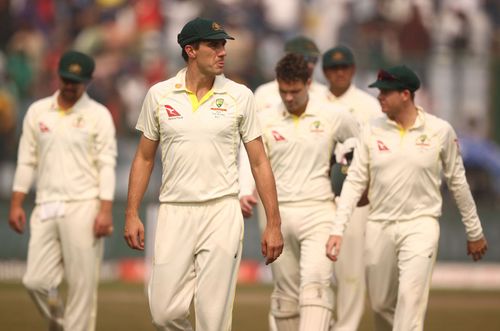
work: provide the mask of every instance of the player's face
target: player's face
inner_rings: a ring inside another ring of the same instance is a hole
[[[59,92],[60,97],[65,103],[69,104],[73,104],[77,102],[79,98],[83,95],[86,87],[84,83],[74,81],[59,77],[59,88],[60,94]]]
[[[324,69],[324,74],[331,87],[335,89],[347,89],[351,84],[355,71],[354,65],[340,65],[329,68]]]
[[[200,71],[202,73],[206,75],[219,75],[223,73],[224,67],[224,62],[226,54],[225,45],[227,41],[223,39],[221,40],[217,40],[201,41],[199,47],[195,52],[195,60]]]
[[[288,112],[292,114],[300,115],[304,111],[307,104],[308,98],[308,91],[311,81],[312,80],[308,80],[305,84],[303,81],[299,80],[291,82],[286,82],[278,79],[278,83],[280,96]]]
[[[390,90],[380,89],[379,95],[377,97],[381,106],[382,112],[384,112],[389,118],[394,119],[399,113],[403,108],[403,103],[404,101],[403,94],[406,91]]]

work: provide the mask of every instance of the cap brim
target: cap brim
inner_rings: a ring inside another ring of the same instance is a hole
[[[227,39],[234,40],[235,38],[231,36],[230,36],[226,33],[221,31],[202,38],[199,40],[220,40]]]
[[[385,90],[395,90],[406,89],[408,88],[401,85],[401,84],[395,81],[387,81],[379,80],[369,85],[368,87],[373,88],[377,88]]]
[[[65,79],[73,81],[80,83],[88,82],[91,79],[87,79],[70,73],[63,72],[59,72],[59,76]]]
[[[339,66],[347,66],[354,65],[354,63],[350,61],[338,61],[334,62],[331,62],[325,65],[326,64],[323,64],[323,68],[329,68]]]

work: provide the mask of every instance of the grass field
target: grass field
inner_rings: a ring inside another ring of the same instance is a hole
[[[468,331],[472,330],[491,331],[500,331],[500,291],[440,291],[431,291],[425,331]],[[151,325],[148,307],[143,286],[138,284],[114,283],[101,283],[99,294],[99,305],[97,327],[97,331],[119,330],[123,331],[134,330],[146,331],[155,329]],[[21,331],[46,330],[45,323],[32,303],[28,295],[19,283],[0,283],[0,329],[8,331]],[[233,317],[233,331],[262,331],[267,330],[267,313],[269,306],[269,295],[271,290],[270,286],[254,285],[240,285],[237,291]],[[359,330],[371,330],[372,319],[367,309],[364,316]]]

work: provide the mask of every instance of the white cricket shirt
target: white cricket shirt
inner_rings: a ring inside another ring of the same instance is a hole
[[[357,119],[360,125],[364,125],[372,119],[381,115],[382,114],[380,104],[376,98],[368,93],[358,88],[352,83],[343,95],[337,97],[328,90],[327,93],[327,99],[331,102],[340,104],[347,108],[352,115]]]
[[[390,120],[384,115],[372,121],[364,127],[344,184],[337,212],[331,234],[342,235],[351,213],[364,190],[369,185],[370,212],[369,219],[373,221],[400,221],[411,220],[426,216],[438,218],[441,214],[442,200],[440,190],[442,174],[446,180],[449,189],[453,194],[462,217],[469,240],[476,240],[482,237],[482,230],[473,199],[468,185],[456,135],[449,123],[425,112],[418,107],[418,116],[412,128],[404,130],[395,122]]]
[[[249,89],[226,78],[222,75],[216,76],[212,90],[198,102],[195,95],[186,89],[185,82],[186,69],[182,69],[175,77],[157,84],[150,89],[145,99],[136,128],[142,132],[146,138],[160,142],[162,156],[162,182],[159,199],[162,202],[201,202],[232,195],[237,196],[239,191],[237,161],[239,147],[241,140],[246,143],[261,136],[261,131],[256,114],[253,94]]]
[[[327,102],[315,100],[310,98],[305,111],[300,117],[290,114],[282,103],[277,108],[259,112],[259,117],[263,126],[263,137],[276,182],[279,202],[291,202],[309,200],[333,200],[334,196],[331,186],[329,174],[331,157],[336,143],[358,135],[359,128],[355,118],[348,113],[345,109]]]
[[[103,200],[113,200],[115,185],[115,169],[117,152],[114,126],[111,115],[107,108],[93,100],[85,92],[71,109],[64,111],[58,108],[57,100],[58,92],[53,95],[38,101],[30,106],[23,121],[23,128],[19,146],[17,166],[13,186],[13,191],[27,193],[36,174],[36,203],[42,203],[56,201],[72,201],[96,198]]]

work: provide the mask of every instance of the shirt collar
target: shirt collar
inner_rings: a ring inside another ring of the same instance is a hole
[[[187,92],[188,90],[186,86],[186,74],[187,68],[182,68],[176,75],[174,81],[174,92]],[[226,84],[227,80],[223,74],[215,76],[215,80],[212,89],[214,94],[220,94],[227,93]]]
[[[347,98],[348,98],[348,96],[354,92],[355,88],[355,87],[353,83],[351,83],[347,90],[341,95],[337,97],[329,90],[329,95],[328,99],[331,101],[335,101],[340,100]]]
[[[75,112],[82,108],[82,106],[86,103],[89,98],[89,97],[86,91],[82,94],[82,95],[77,101],[71,108],[66,111],[69,112]],[[58,89],[52,96],[51,108],[49,108],[53,111],[60,111],[60,110],[57,99],[60,92]]]
[[[425,114],[426,114],[423,108],[419,106],[416,106],[417,112],[417,118],[416,116],[415,122],[412,127],[411,127],[406,131],[414,130],[422,128],[425,124],[425,118],[426,118]],[[394,121],[387,117],[386,120],[388,124],[395,127],[400,128],[400,126]]]
[[[315,103],[309,94],[309,99],[306,108],[304,112],[299,118],[305,117],[314,116],[318,113],[318,107],[314,106]],[[281,102],[280,105],[280,110],[283,117],[283,118],[292,117],[298,117],[288,112],[283,102]]]

